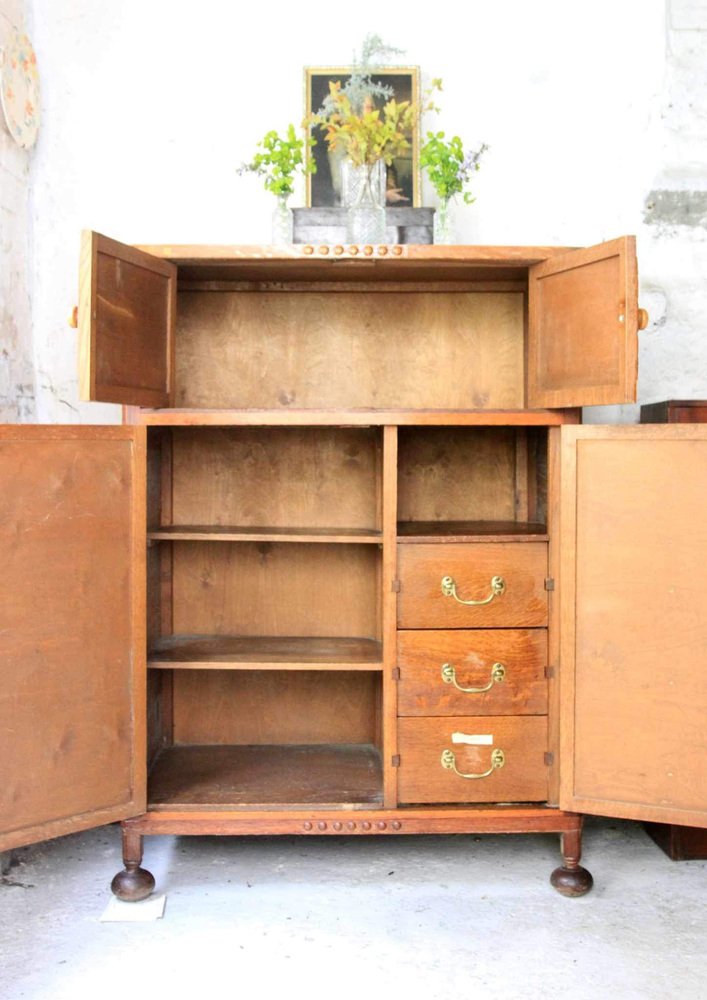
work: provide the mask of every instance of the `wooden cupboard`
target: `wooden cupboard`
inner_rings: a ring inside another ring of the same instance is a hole
[[[706,427],[578,427],[579,406],[633,400],[640,326],[634,241],[627,237],[591,249],[399,246],[131,247],[88,233],[83,240],[79,302],[81,387],[84,398],[124,404],[122,427],[4,427],[0,435],[2,553],[11,585],[0,625],[6,671],[0,693],[3,771],[0,850],[113,820],[122,820],[125,867],[112,884],[120,898],[142,899],[155,883],[141,864],[145,834],[385,834],[433,832],[559,832],[564,860],[551,879],[560,892],[577,896],[592,886],[580,862],[582,813],[707,825],[707,741],[702,723],[707,702],[707,530],[701,513],[707,480]]]

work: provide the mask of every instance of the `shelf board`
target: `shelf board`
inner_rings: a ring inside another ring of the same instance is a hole
[[[173,669],[221,669],[382,671],[382,643],[369,638],[329,637],[282,637],[199,635],[170,635],[158,639],[148,653],[148,666],[152,668]]]
[[[320,808],[363,809],[382,804],[382,770],[379,750],[369,744],[316,745],[178,746],[165,749],[158,758],[148,779],[148,810],[255,809],[279,809]]]
[[[398,522],[398,543],[468,542],[547,541],[549,537],[545,524],[505,521],[412,521],[408,522]]]
[[[495,410],[471,409],[467,410],[390,408],[297,409],[284,407],[278,410],[253,408],[233,409],[220,409],[206,408],[197,410],[185,408],[136,409],[133,418],[139,424],[150,426],[379,426],[383,425],[444,426],[553,426],[580,422],[581,409]]]
[[[151,540],[164,541],[251,541],[342,544],[382,544],[382,531],[363,528],[314,528],[250,526],[192,525],[168,525],[147,531],[147,538]]]

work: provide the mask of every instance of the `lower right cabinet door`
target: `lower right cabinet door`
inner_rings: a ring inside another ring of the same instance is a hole
[[[707,826],[707,507],[707,426],[561,427],[559,546],[560,550],[560,726],[561,808],[573,811],[632,819]]]

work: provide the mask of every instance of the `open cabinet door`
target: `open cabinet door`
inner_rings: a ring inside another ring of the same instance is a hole
[[[676,824],[707,825],[707,426],[561,427],[560,578],[561,626],[561,807],[571,811]]]
[[[531,267],[529,273],[528,406],[532,408],[557,408],[632,402],[636,399],[638,310],[635,241],[634,237],[624,237],[600,245],[563,254]]]
[[[162,407],[171,405],[173,389],[173,360],[177,270],[174,264],[93,232],[85,231],[82,235],[79,287],[79,371],[81,399],[149,407]]]
[[[0,426],[0,556],[3,578],[0,631],[0,851],[143,813],[146,807],[145,718],[145,428],[128,427]]]

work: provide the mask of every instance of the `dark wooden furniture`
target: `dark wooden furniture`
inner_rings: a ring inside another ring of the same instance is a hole
[[[138,899],[151,892],[153,877],[141,867],[143,838],[152,833],[340,835],[554,831],[562,835],[562,863],[551,880],[567,896],[587,892],[592,878],[580,865],[582,813],[707,826],[704,641],[707,634],[707,577],[703,509],[707,486],[707,427],[578,427],[578,406],[629,401],[635,396],[639,312],[634,242],[628,237],[589,249],[425,246],[132,247],[89,233],[83,243],[79,305],[81,378],[83,397],[125,404],[123,427],[5,427],[0,436],[0,548],[9,588],[0,613],[0,639],[6,667],[0,692],[1,850],[120,818],[126,867],[113,882],[119,897]]]
[[[673,824],[646,823],[645,827],[652,838],[672,860],[707,860],[707,829],[700,827],[681,826]],[[707,400],[695,399],[691,400],[669,400],[641,406],[641,423],[663,423],[674,424],[678,423],[707,424]]]

